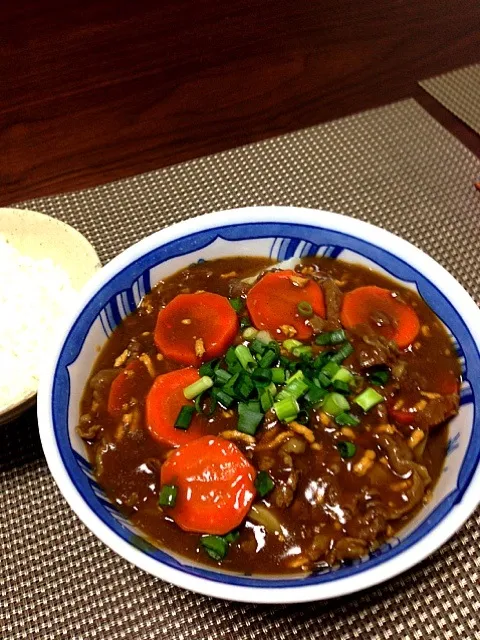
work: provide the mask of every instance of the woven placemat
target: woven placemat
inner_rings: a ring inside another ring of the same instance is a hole
[[[424,80],[419,83],[422,87],[456,116],[463,121],[477,133],[480,134],[480,64],[476,64]]]
[[[31,411],[15,424],[0,428],[0,636],[2,640],[47,639],[91,640],[148,639],[196,640],[251,639],[289,640],[293,638],[436,640],[442,638],[480,639],[480,592],[479,511],[448,544],[415,569],[375,589],[335,601],[282,607],[232,604],[203,597],[172,587],[127,564],[96,539],[69,509],[50,476],[40,449],[35,413]],[[141,237],[172,222],[208,211],[245,205],[282,204],[327,208],[369,220],[414,242],[447,267],[479,301],[480,297],[480,195],[472,185],[480,176],[480,162],[412,101],[406,101],[264,142],[86,191],[23,203],[73,224],[92,240],[104,262]]]

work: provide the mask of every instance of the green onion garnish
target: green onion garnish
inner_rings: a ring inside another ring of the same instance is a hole
[[[226,393],[225,393],[223,389],[215,388],[212,391],[212,395],[217,401],[220,404],[225,408],[228,409],[234,401],[233,397]]]
[[[368,412],[370,410],[375,406],[380,403],[384,401],[384,397],[380,394],[374,389],[370,387],[368,387],[354,399],[354,402],[362,408],[364,412]]]
[[[250,327],[251,325],[250,320],[247,316],[243,316],[240,320],[240,329],[243,330]]]
[[[222,385],[226,384],[230,379],[233,375],[226,370],[218,368],[214,373],[214,377],[215,383]]]
[[[244,302],[243,302],[242,298],[238,297],[237,298],[233,298],[229,299],[229,302],[233,309],[238,313],[242,311],[244,306]]]
[[[160,491],[158,500],[158,504],[163,507],[174,507],[176,503],[177,493],[177,487],[174,485],[163,485]]]
[[[322,409],[328,414],[334,417],[338,415],[343,412],[347,411],[350,407],[349,403],[344,396],[336,392],[332,392],[327,395],[324,400],[322,404]]]
[[[331,379],[332,378],[336,375],[340,368],[338,364],[332,359],[323,366],[321,370],[321,373]]]
[[[182,406],[178,415],[175,421],[174,426],[175,428],[180,429],[187,430],[189,427],[192,419],[195,412],[195,407],[190,405]]]
[[[262,498],[270,492],[274,487],[274,483],[270,475],[265,471],[260,471],[257,475],[254,484],[257,491],[260,497]]]
[[[204,398],[205,392],[195,397],[195,408],[198,414],[209,417],[213,414],[216,408],[217,404],[217,399],[213,396],[208,398],[206,404]]]
[[[342,345],[338,351],[331,356],[331,361],[332,361],[338,364],[342,363],[345,359],[353,353],[354,349],[351,343],[347,342]]]
[[[240,364],[235,353],[235,347],[231,346],[227,351],[225,355],[225,362],[229,371],[235,373],[240,368]]]
[[[193,399],[214,385],[211,376],[203,376],[197,381],[186,387],[183,391],[185,398],[191,400]]]
[[[338,392],[344,394],[349,394],[351,391],[349,384],[341,380],[333,380],[333,389]]]
[[[314,406],[325,398],[327,394],[326,390],[314,385],[311,385],[308,391],[305,396],[305,401]]]
[[[336,330],[335,331],[322,333],[315,338],[316,344],[321,346],[341,344],[346,341],[346,334],[344,330]]]
[[[228,551],[229,543],[225,537],[214,535],[206,535],[201,537],[200,542],[202,546],[205,550],[208,555],[214,560],[218,562],[222,561],[225,557]]]
[[[260,359],[258,363],[258,366],[262,368],[267,368],[271,366],[277,359],[277,357],[276,353],[272,350],[268,349],[263,355]]]
[[[299,347],[295,347],[292,351],[292,354],[296,357],[306,356],[307,355],[311,355],[312,351],[312,347],[311,347],[307,345],[303,345]]]
[[[276,384],[281,384],[285,382],[285,372],[284,368],[280,367],[276,368],[271,369],[272,376],[272,382]]]
[[[389,372],[385,370],[379,370],[372,372],[369,376],[370,383],[380,386],[384,386],[388,382],[389,378]]]
[[[338,450],[341,457],[347,459],[352,458],[355,454],[357,449],[355,444],[351,442],[347,441],[340,441],[336,443],[336,445]]]
[[[285,391],[296,399],[297,399],[304,395],[309,389],[309,385],[299,378],[293,379],[294,377],[293,375],[292,378],[288,381],[286,386]]]
[[[266,368],[260,368],[260,366],[252,372],[251,377],[254,384],[257,388],[263,388],[268,387],[272,379],[272,373],[270,369]]]
[[[238,431],[254,436],[257,429],[264,417],[264,415],[258,411],[251,409],[247,403],[240,402],[238,405],[238,410],[239,418],[237,427]]]
[[[316,377],[316,379],[321,387],[326,388],[330,386],[331,382],[330,378],[323,373],[321,371]]]
[[[305,301],[300,301],[297,305],[297,310],[298,312],[302,317],[309,318],[313,316],[313,308],[312,306],[309,302]]]
[[[294,348],[302,346],[301,342],[295,339],[288,339],[284,341],[282,345],[287,351],[291,352]]]
[[[258,339],[256,337],[250,345],[250,348],[252,352],[252,353],[257,354],[261,356],[264,352],[266,349],[266,344]]]
[[[220,361],[219,359],[215,359],[208,362],[202,364],[199,369],[199,375],[202,376],[206,376],[213,377],[216,368]]]
[[[240,343],[235,349],[235,354],[242,367],[246,370],[250,372],[255,368],[256,364],[255,360],[252,355],[248,347]],[[255,341],[252,345],[253,348]]]
[[[254,339],[258,333],[258,330],[253,327],[249,326],[247,326],[243,331],[242,336],[245,340],[250,341]]]
[[[353,415],[349,412],[342,412],[335,417],[335,421],[337,425],[342,426],[358,426],[360,423],[360,419]]]
[[[229,380],[222,388],[223,392],[233,397],[236,395],[236,386],[241,374],[243,375],[243,370],[234,374]],[[215,394],[215,389],[211,392]],[[237,363],[238,365],[238,360]]]
[[[293,420],[298,413],[300,409],[297,400],[289,394],[285,398],[275,402],[273,408],[276,414],[278,419],[282,421],[288,419]]]
[[[332,382],[339,381],[345,382],[345,383],[349,384],[353,383],[354,379],[354,375],[346,368],[344,367],[340,367],[336,374],[332,377]]]
[[[266,389],[261,393],[260,398],[260,400],[262,411],[266,413],[268,410],[272,408],[273,404],[273,396],[271,392],[267,389]]]
[[[255,387],[253,382],[249,375],[244,373],[239,378],[235,386],[235,394],[240,397],[244,399],[248,399]],[[224,388],[227,386],[226,384]]]

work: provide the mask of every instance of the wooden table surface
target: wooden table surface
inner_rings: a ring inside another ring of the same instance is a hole
[[[408,97],[414,97],[480,157],[480,138],[420,89],[416,81],[480,60],[480,4],[478,0],[203,0],[162,0],[138,2],[123,0],[13,0],[2,3],[0,18],[0,204],[91,186],[284,133]]]

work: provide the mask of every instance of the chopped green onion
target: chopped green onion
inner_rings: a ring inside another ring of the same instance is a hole
[[[214,535],[206,535],[201,537],[200,542],[202,546],[205,550],[208,555],[214,560],[218,562],[222,561],[225,557],[228,551],[229,543],[225,537]]]
[[[389,372],[385,370],[379,370],[372,372],[369,376],[370,383],[380,386],[384,386],[388,382],[389,378]]]
[[[229,544],[233,543],[238,539],[240,535],[240,531],[232,531],[230,532],[224,536],[225,541],[229,543]]]
[[[287,392],[296,399],[300,398],[303,395],[309,390],[309,385],[302,380],[298,378],[291,381],[294,376],[287,382],[285,390]]]
[[[259,341],[256,337],[250,345],[250,349],[252,353],[262,356],[266,349],[266,345],[261,341]]]
[[[253,382],[250,377],[246,374],[242,372],[244,374],[239,377],[238,381],[235,386],[235,390],[236,394],[245,399],[247,399],[255,388]]]
[[[335,362],[335,363],[339,364],[345,360],[349,356],[353,353],[354,349],[351,343],[347,342],[341,346],[338,351],[331,356],[331,361]]]
[[[209,376],[202,376],[199,380],[186,387],[183,392],[185,398],[191,400],[193,399],[208,389],[213,386],[213,379]]]
[[[347,411],[350,407],[349,403],[344,396],[336,392],[332,392],[327,395],[324,400],[322,404],[322,409],[328,414],[334,417],[338,415],[343,412]]]
[[[334,380],[332,385],[334,390],[338,392],[343,394],[347,394],[351,392],[351,390],[349,384],[341,380]]]
[[[311,304],[309,302],[305,301],[300,301],[297,305],[297,310],[298,312],[302,317],[309,318],[313,316],[313,308]]]
[[[234,310],[234,311],[238,313],[242,311],[244,306],[244,302],[243,302],[242,298],[238,297],[236,298],[232,298],[228,300],[230,304]]]
[[[344,330],[334,330],[336,331],[322,333],[315,338],[316,344],[321,346],[341,344],[346,341],[346,335]]]
[[[258,330],[253,327],[249,326],[243,330],[242,336],[245,340],[249,341],[255,339],[258,333]]]
[[[272,382],[276,384],[281,384],[285,382],[285,371],[283,368],[279,367],[271,369],[272,378]]]
[[[174,426],[176,428],[186,430],[189,428],[191,421],[195,412],[195,407],[190,405],[182,406],[178,415],[175,421]]]
[[[299,347],[295,347],[292,351],[292,354],[296,357],[300,357],[308,354],[309,356],[312,352],[312,347],[311,347],[307,345],[303,345]]]
[[[232,374],[225,370],[219,368],[214,372],[214,376],[215,382],[220,384],[223,385],[227,383],[230,379],[232,376]]]
[[[379,403],[384,401],[384,397],[380,394],[374,389],[370,387],[368,387],[353,400],[357,404],[366,412],[370,410]]]
[[[256,364],[254,359],[248,347],[242,344],[235,347],[235,354],[238,360],[243,368],[248,371],[252,371]]]
[[[158,500],[158,504],[163,507],[174,507],[176,503],[177,493],[177,487],[174,485],[163,485],[160,491]]]
[[[295,339],[288,339],[284,341],[282,345],[287,351],[291,352],[294,348],[302,346],[301,342]]]
[[[320,353],[315,359],[313,363],[314,368],[318,370],[318,369],[322,369],[323,366],[328,363],[331,357],[335,352],[327,351],[323,351],[325,352]]]
[[[304,425],[308,425],[309,421],[309,415],[308,411],[304,410],[301,410],[296,417],[296,421]]]
[[[251,377],[253,382],[257,388],[263,388],[268,387],[270,383],[272,378],[272,374],[270,369],[266,368],[261,368],[259,367],[252,372]]]
[[[212,395],[224,408],[228,409],[231,405],[234,400],[234,398],[228,394],[223,391],[225,390],[216,388],[212,390]]]
[[[235,353],[235,347],[231,346],[227,351],[225,355],[225,362],[229,371],[233,373],[237,373],[236,372],[240,366],[240,365]]]
[[[274,487],[274,483],[271,477],[268,472],[264,471],[259,471],[255,480],[254,484],[257,491],[260,497],[262,498],[270,492]]]
[[[268,345],[272,342],[272,338],[269,332],[264,330],[261,330],[257,335],[258,340],[266,345]]]
[[[340,381],[350,384],[354,381],[354,376],[348,369],[344,367],[340,367],[336,374],[333,377],[331,382]]]
[[[289,377],[287,381],[287,385],[290,384],[296,380],[302,380],[304,379],[304,375],[302,371],[300,370],[299,370]]]
[[[327,394],[326,390],[314,385],[311,385],[308,391],[305,396],[305,399],[309,404],[314,405],[318,403],[325,398]]]
[[[233,397],[236,395],[236,386],[238,383],[241,374],[243,374],[243,370],[234,374],[229,380],[222,388],[223,392]],[[214,389],[212,393],[215,393],[215,389]]]
[[[331,360],[325,364],[321,370],[321,373],[331,379],[332,378],[336,375],[340,368],[338,364],[332,360]]]
[[[321,371],[316,377],[315,379],[322,388],[326,388],[330,386],[331,382],[330,378],[323,373]]]
[[[252,410],[248,404],[240,402],[238,405],[238,411],[239,417],[237,429],[242,432],[253,436],[264,417],[264,415],[258,411]]]
[[[355,454],[357,449],[355,444],[351,442],[347,441],[340,441],[336,443],[336,445],[338,450],[341,457],[345,459],[352,458]]]
[[[360,419],[353,415],[349,412],[343,412],[336,416],[335,419],[336,424],[340,426],[358,426],[360,423]]]
[[[274,383],[272,381],[267,388],[267,390],[273,395],[271,396],[275,397],[277,393],[277,389]]]
[[[261,368],[267,368],[271,366],[277,359],[277,357],[276,353],[272,350],[268,349],[263,355],[259,361],[257,365]]]
[[[261,412],[259,400],[250,400],[245,403],[250,410],[259,413]]]
[[[294,419],[298,413],[300,408],[296,399],[289,394],[285,398],[275,402],[273,408],[279,420],[285,420],[290,417],[290,421]]]
[[[208,403],[206,411],[205,406],[204,398],[205,392],[202,393],[195,398],[195,408],[198,414],[209,417],[213,414],[215,410],[217,405],[217,401],[214,396],[208,399],[209,405]]]
[[[247,328],[251,327],[250,319],[246,316],[242,316],[240,320],[240,329],[243,330]]]
[[[215,359],[201,365],[199,369],[199,372],[200,376],[206,376],[213,377],[215,371],[215,367],[219,364],[220,360],[219,359]]]
[[[266,413],[268,410],[272,408],[273,404],[273,396],[269,390],[265,389],[261,394],[260,396],[260,400],[262,411]]]
[[[290,363],[290,361],[288,357],[280,355],[279,358],[279,363],[281,367],[288,367],[288,366]]]

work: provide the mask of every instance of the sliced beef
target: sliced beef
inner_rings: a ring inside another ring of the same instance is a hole
[[[458,394],[449,394],[437,398],[429,399],[424,409],[415,413],[412,421],[414,425],[423,430],[427,430],[444,422],[458,412],[459,402],[459,398]]]
[[[396,360],[398,355],[398,348],[394,342],[390,341],[379,335],[367,324],[358,324],[350,330],[353,335],[355,350],[360,367],[364,369],[381,365],[387,365],[391,366]]]
[[[340,314],[342,303],[343,294],[333,279],[327,277],[322,284],[325,295],[326,309],[326,318],[329,326],[328,329],[333,330],[341,327],[340,320]]]

